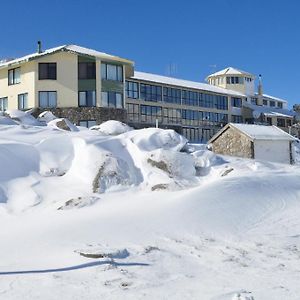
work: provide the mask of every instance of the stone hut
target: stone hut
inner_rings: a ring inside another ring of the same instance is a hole
[[[211,145],[212,151],[218,154],[229,155],[233,156],[263,160],[281,163],[293,163],[293,159],[292,142],[296,139],[284,131],[275,126],[256,125],[248,124],[239,124],[229,123],[224,127],[207,142]]]

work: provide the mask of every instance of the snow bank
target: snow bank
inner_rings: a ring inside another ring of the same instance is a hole
[[[26,125],[37,126],[42,126],[45,125],[41,122],[40,122],[31,115],[31,111],[25,111],[13,110],[9,110],[5,112],[15,121],[20,124]]]
[[[71,131],[75,132],[80,130],[67,119],[63,118],[57,118],[48,122],[47,126],[53,129],[62,130]]]
[[[155,128],[147,128],[133,131],[126,134],[126,137],[130,139],[140,150],[145,151],[152,151],[157,149],[161,149],[179,151],[187,144],[187,139],[173,130],[166,130]]]
[[[105,122],[100,125],[94,126],[89,129],[92,130],[97,130],[102,133],[106,135],[117,135],[133,130],[132,128],[125,124],[121,122],[113,120],[110,120]]]

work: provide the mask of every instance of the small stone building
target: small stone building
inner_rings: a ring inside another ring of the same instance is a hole
[[[209,140],[208,144],[212,146],[212,151],[218,154],[228,155],[269,161],[281,163],[293,163],[293,158],[292,143],[295,139],[294,137],[275,126],[256,125],[248,124],[239,124],[229,123],[221,130]]]

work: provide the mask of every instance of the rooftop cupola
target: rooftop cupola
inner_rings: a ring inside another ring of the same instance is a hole
[[[218,86],[227,89],[233,90],[242,93],[246,95],[254,95],[254,83],[255,77],[253,74],[231,67],[229,67],[222,70],[209,75],[206,79],[209,84]]]

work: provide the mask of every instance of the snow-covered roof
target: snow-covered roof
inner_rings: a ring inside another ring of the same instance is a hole
[[[232,67],[228,67],[224,69],[209,75],[207,78],[215,76],[226,75],[245,75],[253,77],[255,76],[248,72],[246,72]]]
[[[269,95],[265,94],[262,95],[264,96],[262,97],[267,98],[271,100],[274,100],[287,103],[287,101],[283,99]],[[257,93],[256,96],[258,95]]]
[[[277,107],[261,106],[252,104],[248,102],[244,102],[244,106],[252,109],[254,114],[258,115],[259,114],[263,114],[267,116],[274,116],[287,117],[291,118],[294,117],[295,113],[295,112],[292,111],[287,109],[282,109]]]
[[[102,52],[87,48],[75,45],[62,45],[62,46],[51,48],[39,53],[38,52],[31,54],[12,60],[6,61],[2,63],[0,63],[0,68],[7,67],[17,64],[25,62],[44,56],[62,51],[72,52],[78,54],[95,57],[109,60],[118,61],[119,61],[133,65],[134,64],[132,61]]]
[[[244,94],[231,90],[218,87],[203,83],[185,80],[169,77],[154,74],[134,71],[134,76],[130,78],[133,79],[147,81],[162,84],[172,85],[175,86],[186,88],[196,89],[201,90],[213,92],[223,94],[238,96],[246,97]]]
[[[219,137],[225,131],[230,127],[236,129],[244,134],[249,137],[252,141],[257,140],[289,140],[287,141],[295,140],[295,138],[289,134],[277,127],[273,125],[273,126],[262,125],[246,124],[228,123],[226,126],[210,139],[209,143],[211,143]]]

